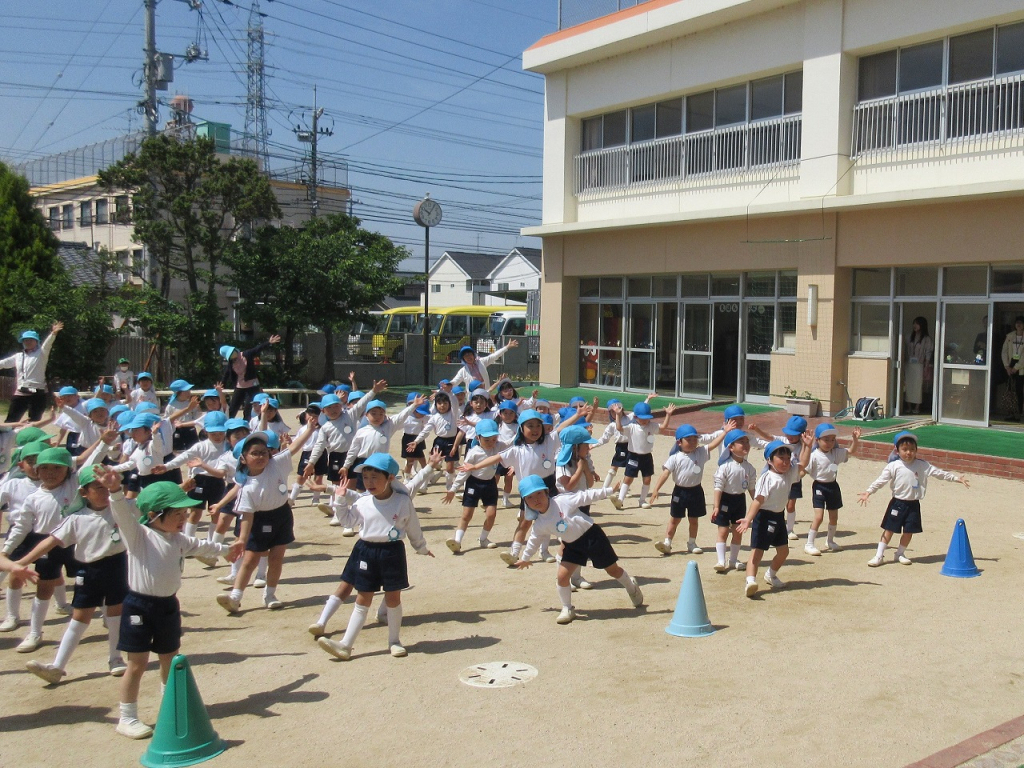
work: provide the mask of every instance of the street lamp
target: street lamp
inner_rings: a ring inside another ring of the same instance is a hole
[[[426,386],[430,387],[430,356],[431,352],[430,337],[429,296],[429,256],[430,228],[439,224],[442,218],[441,206],[427,193],[424,198],[413,207],[413,217],[417,224],[424,228],[425,236],[424,305],[424,325],[423,329],[424,339],[424,374]]]

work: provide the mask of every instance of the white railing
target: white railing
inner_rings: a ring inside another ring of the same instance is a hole
[[[934,89],[861,103],[854,108],[851,156],[888,160],[910,155],[921,156],[991,150],[1024,146],[1024,74]]]
[[[782,169],[799,164],[802,121],[800,114],[741,125],[628,144],[623,146],[583,152],[575,156],[575,195],[618,189],[634,189],[671,184],[703,183],[728,178],[772,178]]]

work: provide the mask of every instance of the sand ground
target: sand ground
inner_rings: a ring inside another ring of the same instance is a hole
[[[454,557],[444,544],[461,510],[442,504],[439,484],[416,502],[434,558],[409,556],[412,588],[403,595],[405,660],[388,656],[386,628],[369,622],[347,664],[326,656],[305,631],[333,589],[354,539],[344,539],[303,496],[295,510],[297,541],[287,559],[279,596],[288,603],[282,612],[264,610],[259,590],[247,590],[240,616],[228,616],[213,600],[221,588],[212,578],[227,571],[188,561],[180,594],[186,630],[182,641],[215,727],[232,746],[212,764],[318,766],[577,764],[591,766],[694,764],[721,766],[901,766],[1021,714],[1022,670],[1021,552],[1020,483],[978,476],[970,488],[934,481],[923,504],[925,532],[912,543],[913,565],[869,568],[888,496],[880,491],[865,510],[851,503],[882,467],[853,459],[839,474],[848,505],[840,519],[841,552],[812,559],[798,545],[780,575],[789,585],[783,590],[763,589],[753,601],[742,596],[742,573],[714,574],[714,528],[703,518],[698,538],[706,554],[661,556],[653,547],[668,520],[667,495],[651,510],[639,510],[635,495],[622,513],[604,501],[594,508],[627,569],[643,586],[647,608],[634,610],[618,583],[588,567],[597,588],[574,596],[581,617],[570,626],[558,626],[553,564],[539,564],[524,573],[508,570],[494,551],[475,550],[480,514],[466,537],[468,552]],[[27,660],[51,661],[66,620],[51,613],[41,650],[26,656],[12,651],[26,630],[0,636],[0,765],[30,767],[134,765],[147,746],[115,735],[117,682],[106,674],[106,637],[98,622],[89,630],[61,685],[48,687],[23,669]],[[665,634],[690,559],[698,561],[710,618],[720,630],[711,637],[687,640]],[[524,662],[540,670],[536,680],[507,690],[469,688],[457,679],[466,666],[497,660]],[[982,577],[952,580],[939,574],[956,517],[965,517]],[[158,675],[154,671],[144,678],[139,713],[152,724],[159,708]],[[514,528],[514,510],[501,509],[493,538],[506,544]],[[339,639],[352,609],[347,603],[328,629]],[[798,532],[807,532],[811,503],[798,504]],[[659,437],[654,455],[665,458],[672,440]],[[594,453],[600,472],[607,468],[608,446]],[[685,546],[685,526],[676,541]]]

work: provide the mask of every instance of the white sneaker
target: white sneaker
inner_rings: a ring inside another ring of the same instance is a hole
[[[127,666],[122,658],[118,657],[117,659],[108,662],[108,669],[111,676],[116,677],[123,677],[127,670]]]
[[[812,556],[821,556],[822,552],[816,547],[812,545],[807,545],[803,548],[806,554]]]
[[[623,501],[616,495],[609,496],[609,500],[614,507],[618,510],[623,509]]]
[[[557,558],[553,555],[547,550],[542,550],[539,555],[542,560],[547,563],[555,563]]]
[[[331,517],[333,518],[329,521],[329,525],[333,527],[341,527],[342,525],[341,521],[339,519]]]
[[[391,645],[389,649],[392,657],[398,658],[407,657],[407,650],[400,644],[396,643]]]
[[[329,504],[323,503],[317,504],[317,509],[322,512],[325,516],[329,517],[333,517],[335,513],[333,509]]]
[[[318,623],[312,623],[308,628],[308,632],[315,638],[319,638],[325,634],[325,625]]]
[[[35,660],[31,660],[26,665],[27,670],[51,684],[56,684],[66,675],[65,671],[51,664],[44,664]]]
[[[745,596],[749,598],[754,596],[758,590],[758,586],[755,580],[748,579],[745,586],[744,591]]]
[[[480,547],[488,549],[495,549],[498,545],[488,539],[481,539],[480,542]]]
[[[128,720],[124,719],[120,720],[116,728],[116,732],[131,739],[143,739],[151,737],[153,733],[153,729],[149,726],[134,718]]]
[[[870,567],[876,567],[881,566],[884,562],[884,557],[881,555],[877,555],[867,562]]]
[[[355,532],[353,528],[345,527],[342,532],[342,537],[351,537],[355,536]]]
[[[648,502],[644,501],[640,503],[640,508],[645,509],[651,509],[652,505]]]
[[[832,552],[841,552],[843,548],[834,542],[827,542],[826,546],[825,551]]]
[[[730,566],[723,562],[718,562],[714,567],[715,572],[720,573],[725,573],[730,570]]]
[[[739,561],[735,561],[730,563],[731,568],[737,571],[745,571],[746,565],[745,563]]]
[[[574,607],[563,607],[556,620],[556,624],[565,625],[571,623],[576,617],[576,613]]]
[[[253,587],[260,589],[266,587],[267,581],[263,578],[256,578],[253,583]]]
[[[783,588],[787,585],[775,575],[771,575],[767,570],[764,576],[764,581],[768,584],[774,588]]]
[[[593,584],[586,580],[581,577],[576,585],[579,589],[588,590],[593,589]]]
[[[230,614],[237,613],[240,609],[240,601],[232,598],[230,594],[226,592],[217,596],[216,602]]]
[[[634,607],[639,607],[643,605],[643,594],[635,578],[629,577],[633,587],[632,591],[628,591],[627,593]]]
[[[10,615],[8,615],[0,625],[0,632],[12,632],[20,626],[20,619]]]
[[[272,610],[278,610],[284,607],[284,603],[280,599],[275,596],[275,597],[268,598],[264,597],[264,604],[267,609]]]
[[[215,578],[218,583],[229,585],[233,585],[235,580],[233,576],[227,575]]]
[[[695,544],[692,545],[688,544],[688,553],[693,554],[703,554],[704,550],[700,547]]]
[[[659,541],[654,544],[656,550],[665,555],[670,555],[672,551],[672,547],[671,542],[667,543],[664,541]]]
[[[457,554],[461,552],[461,543],[454,538],[450,538],[445,541],[446,545],[453,554]]]
[[[42,644],[42,640],[41,635],[30,632],[15,649],[17,653],[31,653],[38,649]]]
[[[218,558],[215,556],[210,556],[196,555],[195,559],[208,567],[213,567],[217,566],[218,562]]]
[[[348,661],[351,657],[351,648],[343,645],[339,642],[333,641],[325,637],[319,637],[316,642],[321,648],[331,655],[343,661]]]
[[[894,562],[904,565],[911,565],[913,561],[909,558],[904,555],[898,555],[894,557]]]
[[[503,562],[510,566],[514,566],[518,561],[518,557],[510,552],[504,552],[500,553],[500,557]]]
[[[792,541],[796,541],[799,538],[797,534],[793,531],[789,531],[788,534],[788,539]]]
[[[67,604],[63,605],[59,605],[55,606],[54,610],[56,614],[66,616],[70,616],[72,613],[72,607]]]

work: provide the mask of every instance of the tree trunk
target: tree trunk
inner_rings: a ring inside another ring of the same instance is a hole
[[[329,325],[324,325],[323,330],[325,343],[324,370],[323,381],[328,382],[333,381],[335,377],[334,338],[334,331],[333,327]]]
[[[284,348],[284,368],[287,377],[293,377],[294,365],[294,347],[295,329],[290,325],[286,325],[283,336]]]

